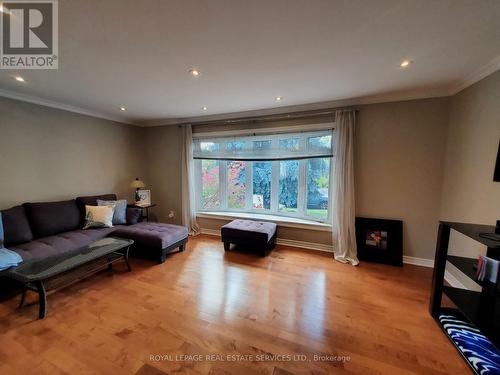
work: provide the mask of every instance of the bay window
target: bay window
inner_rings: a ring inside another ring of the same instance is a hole
[[[197,211],[238,212],[250,212],[295,217],[323,222],[329,221],[329,193],[331,160],[333,156],[332,129],[322,131],[251,136],[208,138],[194,138],[194,150],[197,203]]]

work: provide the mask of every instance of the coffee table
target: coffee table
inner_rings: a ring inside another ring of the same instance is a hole
[[[109,237],[94,242],[89,245],[78,250],[46,258],[23,262],[18,266],[2,272],[2,276],[8,277],[22,283],[24,287],[19,308],[24,305],[27,290],[33,290],[39,294],[39,319],[43,319],[47,313],[47,291],[60,289],[106,268],[111,269],[114,262],[124,261],[130,273],[131,269],[128,259],[129,250],[134,241],[120,238]]]

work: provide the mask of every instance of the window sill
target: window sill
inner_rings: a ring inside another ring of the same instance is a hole
[[[330,224],[317,222],[298,218],[254,213],[232,212],[206,212],[197,212],[196,216],[202,218],[206,218],[226,220],[243,219],[247,219],[273,222],[282,227],[287,227],[331,232],[332,228]]]

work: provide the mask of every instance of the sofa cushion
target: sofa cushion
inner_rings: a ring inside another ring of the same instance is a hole
[[[57,255],[76,250],[86,246],[93,242],[103,238],[111,234],[117,227],[112,228],[108,228],[81,230],[76,230],[63,233],[56,235],[38,239],[27,243],[17,245],[9,249],[16,252],[22,257],[24,261],[34,259],[44,258],[50,256]]]
[[[117,200],[117,198],[115,194],[102,194],[104,195],[86,196],[78,197],[77,196],[76,201],[80,214],[80,226],[83,227],[86,212],[85,207],[86,205],[93,206],[97,206],[97,200]]]
[[[139,246],[157,249],[164,249],[188,237],[188,231],[186,227],[176,225],[147,222],[143,222],[134,225],[118,227],[119,228],[113,232],[113,236],[131,239]]]
[[[75,200],[69,200],[67,201],[35,203],[25,203],[24,205],[26,212],[29,221],[35,238],[40,238],[49,236],[68,231],[74,230],[79,228],[80,221],[78,208]]]
[[[4,230],[4,245],[7,247],[14,245],[31,241],[33,239],[33,235],[25,210],[23,206],[16,206],[2,211],[2,218]]]

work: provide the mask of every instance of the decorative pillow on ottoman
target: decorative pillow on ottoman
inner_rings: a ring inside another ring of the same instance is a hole
[[[126,215],[127,205],[127,201],[125,200],[115,200],[117,201],[109,200],[101,200],[97,199],[97,205],[100,206],[111,205],[115,205],[115,208],[112,223],[113,221],[113,225],[122,225],[127,224]]]
[[[113,227],[113,223],[114,205],[96,206],[90,206],[86,205],[85,208],[86,209],[85,222],[83,229],[109,227]]]
[[[16,266],[23,261],[19,254],[8,249],[4,248],[4,234],[2,218],[2,214],[0,211],[0,272],[11,267]]]

